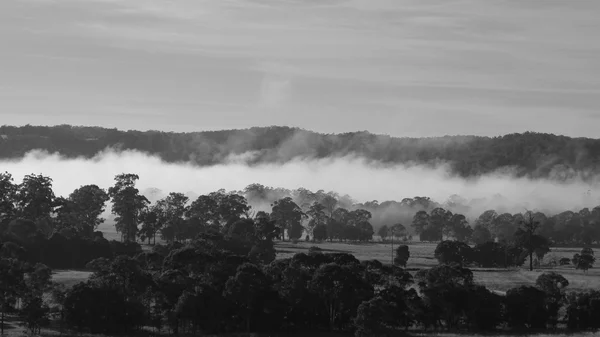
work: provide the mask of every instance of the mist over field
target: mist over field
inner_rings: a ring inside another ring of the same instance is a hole
[[[470,179],[450,175],[446,165],[433,168],[417,165],[386,165],[350,156],[325,159],[297,159],[281,164],[268,164],[248,165],[245,161],[251,155],[230,157],[221,164],[203,167],[185,163],[166,163],[157,157],[134,151],[117,152],[107,149],[90,159],[68,159],[56,154],[33,150],[20,159],[0,161],[0,169],[12,174],[16,182],[20,182],[24,175],[33,173],[49,176],[54,180],[54,191],[57,196],[66,196],[75,189],[85,184],[95,184],[106,189],[114,184],[113,177],[120,173],[135,173],[141,176],[137,186],[152,202],[171,192],[182,192],[192,198],[221,189],[229,191],[238,191],[253,183],[290,189],[303,187],[313,191],[323,190],[351,196],[357,202],[396,200],[418,196],[426,196],[441,204],[454,194],[470,201],[471,208],[466,215],[473,218],[488,209],[501,209],[513,213],[521,213],[527,209],[553,213],[600,205],[600,199],[598,194],[599,178],[590,183],[575,178],[562,183],[549,180],[512,177],[509,172],[483,175]]]

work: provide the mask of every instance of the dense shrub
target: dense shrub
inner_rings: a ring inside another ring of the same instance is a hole
[[[88,331],[92,333],[103,333],[107,334],[126,333],[131,332],[134,328],[138,327],[143,323],[144,309],[141,303],[131,300],[126,299],[123,293],[123,289],[115,288],[100,284],[93,284],[89,282],[77,284],[67,292],[64,302],[66,321],[80,331]]]
[[[401,245],[396,248],[394,262],[394,264],[404,267],[406,267],[408,260],[410,257],[409,247],[406,245]]]
[[[461,265],[467,265],[472,262],[473,258],[473,252],[472,248],[463,242],[457,241],[441,241],[436,247],[434,254],[435,258],[441,263],[453,263]]]
[[[567,297],[566,318],[568,328],[572,330],[588,330],[592,329],[595,330],[600,329],[600,320],[597,318],[600,317],[600,291],[593,290],[588,292],[576,293],[572,293]]]
[[[473,261],[477,266],[486,268],[522,266],[524,264],[526,255],[524,251],[521,247],[513,246],[508,246],[501,243],[489,242],[476,245],[473,249]]]
[[[536,329],[542,329],[546,328],[547,323],[550,317],[546,305],[546,293],[538,288],[529,286],[521,286],[521,287],[510,289],[506,294],[506,318],[508,323],[512,328],[521,329],[525,328]]]

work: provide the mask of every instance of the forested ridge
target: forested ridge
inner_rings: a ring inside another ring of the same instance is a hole
[[[433,138],[400,138],[361,132],[337,134],[322,134],[296,128],[274,126],[270,127],[257,127],[240,130],[229,130],[180,133],[153,131],[123,131],[98,127],[78,127],[66,125],[48,127],[27,125],[22,127],[0,126],[0,158],[20,158],[33,149],[59,153],[67,157],[92,157],[109,147],[119,150],[136,150],[158,156],[168,162],[192,162],[198,165],[211,165],[221,163],[231,156],[250,154],[244,157],[249,164],[283,162],[298,158],[328,158],[350,155],[385,163],[422,164],[434,166],[440,163],[448,163],[455,174],[465,177],[470,177],[497,171],[509,171],[517,176],[526,176],[536,178],[551,178],[561,180],[578,176],[590,178],[600,171],[600,139],[578,138],[530,132],[493,137],[469,136],[449,136]]]

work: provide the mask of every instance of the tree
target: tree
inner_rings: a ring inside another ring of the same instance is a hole
[[[413,216],[412,226],[417,234],[420,234],[424,232],[429,223],[429,214],[425,211],[419,211]]]
[[[575,254],[572,260],[573,264],[574,266],[575,264],[576,269],[580,269],[584,271],[585,272],[592,267],[595,262],[595,259],[593,251],[591,248],[583,248],[580,253],[581,254]]]
[[[515,235],[518,228],[518,225],[525,221],[525,218],[520,214],[512,215],[509,213],[504,213],[499,215],[493,220],[492,225],[491,232],[493,237],[500,240],[512,241]],[[533,213],[529,213],[527,214],[533,216]]]
[[[418,271],[415,277],[420,290],[423,295],[423,300],[426,305],[427,316],[428,321],[435,325],[439,321],[445,321],[448,328],[456,328],[465,312],[468,308],[468,291],[473,285],[473,274],[470,270],[455,264],[442,264],[429,269],[425,269]]]
[[[99,216],[105,211],[105,204],[110,198],[107,193],[96,185],[87,185],[79,188],[72,192],[67,199],[61,199],[61,207],[57,211],[57,217],[59,222],[69,225],[85,237],[89,238],[93,238],[93,234],[97,228],[105,220]]]
[[[437,246],[434,253],[435,258],[439,261],[440,264],[456,263],[462,266],[462,265],[469,264],[473,259],[473,252],[472,248],[463,242],[457,241],[441,241]]]
[[[482,244],[486,242],[491,242],[492,240],[492,236],[490,232],[487,228],[480,224],[476,224],[474,228],[471,236],[472,240],[475,244]]]
[[[586,292],[571,292],[567,298],[566,319],[568,328],[573,331],[592,329],[597,331],[600,327],[600,320],[597,319],[600,317],[600,296],[600,291],[595,290],[591,290]]]
[[[385,242],[386,237],[387,238],[389,231],[389,227],[388,229],[387,225],[382,225],[384,226],[380,227],[377,233],[380,236],[381,240]]]
[[[494,210],[487,210],[479,216],[477,220],[475,222],[475,226],[480,226],[487,229],[491,232],[494,226],[494,222],[497,217],[498,217],[498,213]]]
[[[274,247],[273,242],[269,240],[261,241],[254,244],[250,251],[248,256],[252,262],[259,264],[268,264],[276,259],[276,251]]]
[[[452,212],[446,210],[438,207],[431,211],[429,218],[429,225],[434,232],[438,234],[439,241],[443,241],[444,235],[447,237],[453,233],[452,220],[453,215]]]
[[[320,242],[326,240],[328,236],[327,230],[327,226],[324,224],[320,224],[316,226],[313,231],[313,239]]]
[[[505,301],[508,324],[514,328],[520,328],[541,329],[545,328],[549,318],[549,314],[546,308],[546,293],[538,288],[529,286],[519,286],[521,287],[511,289],[507,291]]]
[[[362,222],[366,222],[369,221],[372,217],[372,213],[364,209],[357,209],[348,213],[348,223],[351,224],[355,225]]]
[[[311,281],[311,289],[318,295],[328,317],[330,330],[333,330],[337,321],[341,318],[342,312],[352,307],[357,308],[362,301],[372,297],[373,293],[373,287],[368,284],[356,273],[354,268],[350,265],[341,266],[336,263],[322,264],[315,272]]]
[[[251,329],[251,317],[257,310],[263,306],[262,301],[269,288],[269,281],[262,271],[256,265],[250,264],[244,264],[237,268],[236,274],[228,280],[225,286],[224,294],[242,308],[244,319],[246,323],[246,329],[249,333]]]
[[[166,197],[158,201],[157,202],[157,207],[160,211],[160,219],[162,223],[161,230],[162,237],[171,242],[184,239],[186,233],[184,217],[188,210],[187,204],[190,198],[181,193],[176,193],[172,192]]]
[[[161,207],[156,204],[146,208],[141,212],[140,216],[140,220],[142,225],[138,233],[138,235],[142,241],[147,239],[149,245],[152,238],[153,240],[153,244],[156,244],[156,235],[162,228],[164,224],[164,216]]]
[[[255,234],[258,239],[272,241],[276,238],[280,236],[280,228],[278,228],[275,220],[271,220],[269,214],[263,211],[261,211],[256,214],[254,222],[255,222]]]
[[[236,221],[244,217],[249,218],[249,212],[251,208],[248,204],[246,198],[241,195],[233,193],[227,194],[220,192],[214,192],[208,195],[217,200],[218,207],[217,209],[218,213],[219,221],[221,225],[228,224]]]
[[[396,251],[396,255],[394,260],[394,264],[399,265],[406,268],[407,262],[410,257],[409,247],[406,245],[401,245],[397,247]]]
[[[25,176],[22,182],[18,187],[16,197],[17,215],[22,218],[31,220],[37,223],[41,220],[49,221],[55,205],[55,196],[52,187],[52,179],[47,176],[30,174]]]
[[[40,327],[48,322],[49,307],[43,302],[43,296],[47,291],[51,290],[51,284],[52,272],[50,268],[42,264],[37,264],[26,269],[24,280],[24,288],[25,286],[24,296],[22,296],[23,305],[21,311],[24,315],[25,321],[29,329],[34,333],[38,331]]]
[[[17,187],[13,182],[13,178],[11,174],[7,172],[3,172],[5,173],[0,173],[0,225],[8,221],[12,220],[15,214],[15,203],[16,199]]]
[[[109,189],[108,193],[112,200],[112,213],[116,215],[115,219],[117,232],[120,232],[124,237],[126,241],[135,241],[136,236],[138,229],[138,223],[142,212],[147,206],[150,203],[147,198],[140,194],[139,190],[135,186],[137,180],[139,180],[139,176],[135,174],[120,174],[115,177],[115,185]]]
[[[133,299],[128,299],[123,293],[124,285],[118,287],[105,283],[88,281],[88,282],[74,285],[66,294],[64,300],[65,319],[68,324],[81,330],[88,329],[93,334],[102,333],[106,334],[129,333],[136,327],[142,325],[143,313],[143,308],[137,300]]]
[[[470,226],[464,215],[460,214],[453,214],[450,220],[450,228],[449,232],[456,240],[464,242],[468,241],[472,237],[473,230]]]
[[[214,194],[212,195],[202,195],[192,202],[188,210],[186,215],[190,220],[198,222],[202,227],[211,226],[216,228],[220,228],[219,200],[215,199]]]
[[[535,216],[532,212],[528,212],[525,215],[525,219],[520,222],[521,228],[519,228],[515,234],[517,240],[517,244],[526,250],[529,256],[530,262],[530,271],[533,271],[533,255],[538,248],[550,245],[544,237],[535,234],[540,226],[540,222],[535,220]]]
[[[569,284],[568,280],[561,275],[554,272],[545,272],[536,279],[536,286],[546,293],[546,309],[550,317],[552,325],[555,326],[558,322],[558,317],[560,308],[565,300],[564,290]]]
[[[328,218],[325,212],[326,208],[321,204],[317,202],[314,202],[306,213],[310,218],[308,224],[309,234],[312,234],[314,240],[314,230],[317,226],[322,225],[326,225]]]
[[[359,231],[359,240],[362,241],[371,241],[373,236],[374,232],[373,228],[369,221],[359,221],[355,226]]]
[[[291,197],[285,197],[287,198],[280,199],[276,201],[271,205],[272,207],[271,219],[275,220],[282,230],[283,239],[285,242],[285,231],[287,230],[288,234],[288,238],[292,239],[292,237],[299,238],[301,234],[302,230],[301,222],[304,216],[305,216],[300,207],[293,201]]]
[[[48,316],[50,309],[47,304],[46,305],[41,297],[31,298],[25,299],[21,311],[22,311],[24,320],[27,326],[31,333],[36,334],[41,332],[41,326],[50,322]]]
[[[339,208],[335,209],[331,217],[332,218],[338,222],[342,224],[346,224],[350,219],[350,213],[347,209],[343,208]]]
[[[335,209],[338,203],[338,201],[334,196],[327,194],[320,202],[320,204],[322,204],[327,212],[329,213],[329,217],[332,217]]]
[[[395,223],[391,228],[391,233],[394,237],[395,238],[399,238],[406,235],[406,230],[405,226],[400,223]]]
[[[0,327],[0,335],[4,335],[5,314],[16,302],[18,298],[24,292],[24,270],[22,262],[12,258],[2,258],[0,261],[0,308],[1,312]]]
[[[393,305],[385,299],[379,296],[363,302],[359,305],[354,323],[356,328],[355,336],[358,337],[381,336],[389,330],[387,325],[394,321],[396,317],[392,317],[391,313],[393,310]]]
[[[330,218],[326,226],[327,236],[328,237],[330,242],[334,239],[338,239],[341,242],[344,237],[344,229],[345,225],[341,222],[337,220],[334,218]]]
[[[490,291],[483,286],[477,285],[469,287],[467,292],[466,319],[472,329],[483,330],[495,330],[499,324],[503,322],[503,297]]]

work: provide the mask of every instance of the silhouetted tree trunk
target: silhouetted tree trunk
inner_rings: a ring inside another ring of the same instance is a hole
[[[530,271],[533,271],[533,253],[531,250],[529,255],[530,261]]]

